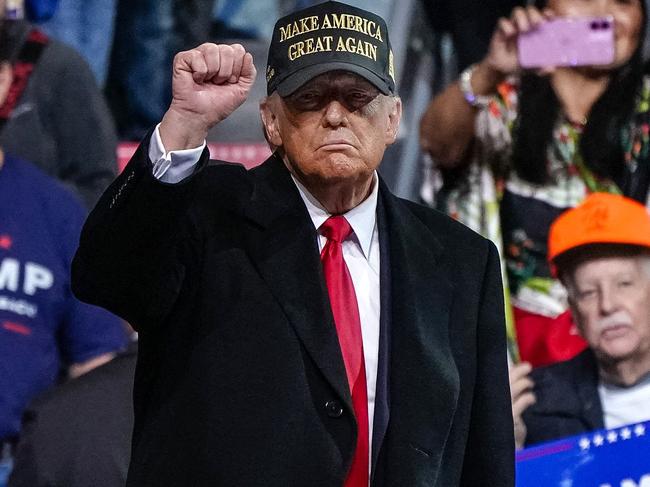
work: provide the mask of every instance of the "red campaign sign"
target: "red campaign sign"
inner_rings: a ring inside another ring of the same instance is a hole
[[[260,164],[269,157],[271,153],[270,149],[266,143],[209,143],[208,146],[212,159],[240,163],[244,165],[248,170]],[[123,142],[118,145],[117,153],[118,167],[118,172],[122,171],[136,150],[139,144],[134,142]]]

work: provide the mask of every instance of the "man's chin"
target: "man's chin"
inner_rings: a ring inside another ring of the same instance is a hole
[[[600,351],[599,355],[603,356],[608,362],[616,362],[632,358],[637,353],[639,344],[635,337],[629,336],[621,336],[621,337],[606,339],[601,338],[601,341],[599,349]]]
[[[346,182],[362,180],[372,175],[372,171],[361,162],[344,154],[334,153],[331,156],[322,161],[321,169],[318,174],[324,181],[335,182]]]

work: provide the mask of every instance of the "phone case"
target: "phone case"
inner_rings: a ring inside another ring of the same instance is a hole
[[[518,39],[518,49],[520,65],[524,68],[533,68],[561,66],[607,65],[613,63],[615,58],[614,22],[612,17],[605,17],[577,18],[563,17],[554,19],[544,23],[534,30],[520,35]]]

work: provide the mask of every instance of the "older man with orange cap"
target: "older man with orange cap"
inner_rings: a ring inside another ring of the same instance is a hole
[[[521,414],[522,407],[514,407],[517,443],[527,445],[602,428],[613,428],[650,419],[650,286],[650,216],[645,207],[635,201],[616,195],[598,193],[592,195],[581,205],[561,215],[552,226],[549,236],[549,260],[567,289],[569,304],[580,333],[588,343],[588,349],[571,360],[535,370],[529,377],[521,372],[525,367],[517,366],[511,373],[513,406],[534,403]]]

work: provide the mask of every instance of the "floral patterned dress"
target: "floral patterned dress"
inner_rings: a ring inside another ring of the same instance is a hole
[[[523,180],[508,169],[512,145],[512,129],[517,116],[518,84],[515,79],[501,84],[489,105],[478,114],[476,122],[477,145],[467,175],[461,184],[447,192],[442,209],[497,244],[501,254],[509,316],[509,337],[516,340],[521,358],[538,366],[570,358],[586,346],[578,335],[569,315],[565,291],[559,282],[553,278],[546,260],[548,231],[551,223],[563,211],[579,204],[591,191],[622,192],[613,182],[600,179],[590,172],[581,159],[579,145],[582,128],[561,117],[556,124],[553,141],[547,152],[551,184],[535,185]],[[638,100],[636,114],[623,133],[625,159],[633,178],[639,164],[650,164],[649,124],[650,120],[650,77],[646,77]],[[650,198],[645,203],[650,207]]]

